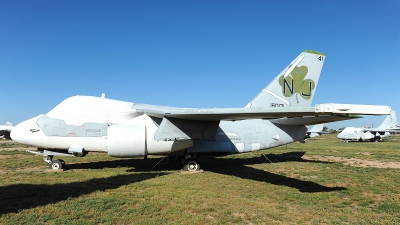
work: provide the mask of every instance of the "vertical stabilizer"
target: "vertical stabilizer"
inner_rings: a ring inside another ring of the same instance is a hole
[[[326,55],[324,53],[307,50],[304,51],[296,58],[270,83],[250,102],[246,106],[246,108],[282,107],[310,107],[314,96],[318,81]]]
[[[324,126],[324,124],[317,124],[312,127],[312,128],[308,130],[306,135],[305,138],[311,138],[319,136],[322,134]]]
[[[378,128],[381,129],[400,128],[398,126],[397,120],[396,111],[391,111],[391,114],[387,116],[383,122]]]
[[[325,124],[316,124],[318,125],[314,125],[310,130],[307,131],[310,132],[321,133],[323,131],[324,125]]]

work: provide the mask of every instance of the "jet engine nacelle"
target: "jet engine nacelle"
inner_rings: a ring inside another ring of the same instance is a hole
[[[145,126],[115,125],[108,126],[108,138],[107,136],[108,144],[108,155],[114,157],[131,157],[142,156],[146,155],[146,135]]]

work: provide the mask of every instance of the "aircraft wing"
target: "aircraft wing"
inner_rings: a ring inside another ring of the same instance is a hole
[[[343,120],[343,117],[358,118],[357,115],[387,115],[391,113],[391,108],[387,106],[365,105],[341,104],[319,104],[312,107],[287,107],[265,108],[214,108],[210,109],[190,108],[175,108],[164,110],[140,109],[136,109],[136,112],[140,114],[146,114],[150,116],[161,118],[166,117],[178,119],[189,120],[212,121],[219,121],[224,120],[231,121],[251,119],[275,119],[299,117],[308,117],[325,116],[325,119],[304,123],[301,125],[316,124],[325,121],[331,122],[336,121]],[[331,116],[333,118],[326,119]]]
[[[151,109],[137,108],[135,113],[142,114],[146,114],[153,117],[163,118],[155,136],[155,140],[190,139],[209,140],[213,140],[217,129],[221,120],[230,121],[253,119],[267,119],[276,124],[291,125],[305,125],[359,118],[359,115],[385,115],[390,114],[391,110],[389,106],[359,105],[337,104],[320,104],[313,107],[287,107],[265,108],[247,108],[201,109],[175,108]]]
[[[387,128],[383,129],[377,128],[363,128],[363,131],[378,132],[400,132],[400,128]]]

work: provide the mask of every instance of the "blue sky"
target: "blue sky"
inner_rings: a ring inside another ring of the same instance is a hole
[[[398,67],[400,60],[400,2],[396,0],[380,1],[240,1],[231,0],[217,1],[198,0],[164,1],[149,0],[145,1],[72,1],[33,1],[3,0],[0,4],[0,70],[2,94],[0,116],[0,125],[10,120],[14,125],[37,115],[46,113],[64,99],[76,95],[99,95],[106,92],[106,97],[126,101],[182,107],[243,107],[294,59],[302,51],[308,49],[325,52],[327,56],[313,103],[341,103],[389,105],[394,110],[400,111],[398,88],[399,82]],[[363,119],[327,124],[330,129],[346,126],[378,126],[386,116],[368,116]]]

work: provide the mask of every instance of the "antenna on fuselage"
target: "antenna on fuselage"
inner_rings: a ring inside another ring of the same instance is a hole
[[[101,98],[105,98],[105,93],[102,93],[101,96]]]

